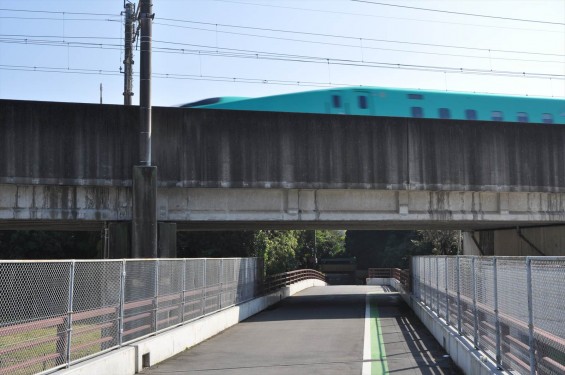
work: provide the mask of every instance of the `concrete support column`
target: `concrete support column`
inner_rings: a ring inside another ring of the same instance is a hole
[[[131,222],[111,222],[107,224],[108,232],[108,250],[104,256],[106,259],[119,259],[130,258],[132,253],[131,250]]]
[[[176,223],[158,222],[158,254],[159,258],[176,258],[177,254],[177,240],[177,227]]]
[[[157,190],[157,166],[133,166],[133,198],[132,233],[132,258],[158,258],[157,243],[157,206],[156,202]]]

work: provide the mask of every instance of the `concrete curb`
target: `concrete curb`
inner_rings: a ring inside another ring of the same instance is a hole
[[[316,286],[325,286],[327,283],[317,280],[306,280],[291,285],[265,296],[260,297],[197,319],[176,328],[171,329],[123,347],[82,362],[73,365],[69,368],[57,371],[56,375],[89,375],[93,374],[122,375],[136,374],[144,368],[154,365],[214,336],[228,328],[240,322],[278,302],[305,289]]]

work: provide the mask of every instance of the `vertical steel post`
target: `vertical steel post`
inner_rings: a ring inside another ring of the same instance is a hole
[[[457,328],[459,334],[462,334],[462,327],[461,310],[461,306],[460,285],[460,257],[459,254],[456,258],[457,262],[456,272],[457,284],[457,308],[458,314],[457,312],[458,317]]]
[[[120,291],[119,314],[119,325],[118,340],[118,344],[121,348],[123,342],[124,322],[125,298],[125,290],[126,268],[126,260],[123,260],[122,262],[120,280]]]
[[[158,332],[158,311],[159,305],[158,301],[159,295],[159,261],[158,259],[154,261],[155,266],[155,270],[154,275],[155,275],[154,286],[154,315],[153,320],[154,328],[154,332]]]
[[[223,289],[224,273],[224,260],[222,257],[220,260],[220,279],[219,277],[220,285],[220,290],[219,307],[221,310],[222,306],[222,303],[224,291]]]
[[[444,271],[445,275],[445,298],[446,314],[445,321],[446,319],[446,324],[449,325],[449,304],[448,283],[448,273],[449,269],[448,264],[448,256],[445,256],[445,267]]]
[[[472,290],[473,296],[473,313],[474,317],[473,321],[474,335],[474,345],[477,350],[479,348],[478,337],[478,318],[477,303],[477,299],[476,276],[477,278],[475,267],[475,263],[476,257],[472,257],[472,272],[473,286]]]
[[[493,275],[494,297],[494,302],[495,324],[496,346],[496,363],[498,368],[501,368],[501,344],[500,323],[499,315],[498,298],[498,287],[497,282],[498,284],[497,267],[497,258],[493,256]]]
[[[180,322],[184,322],[185,318],[185,308],[186,282],[186,276],[187,278],[186,269],[187,260],[185,257],[183,260],[182,284],[181,305],[181,318]]]
[[[207,291],[207,267],[206,260],[204,257],[203,264],[203,288],[202,307],[202,315],[204,315],[206,311],[206,301],[207,295],[206,297]]]
[[[69,368],[71,359],[71,352],[72,334],[73,324],[72,326],[73,310],[74,282],[75,274],[75,261],[73,260],[70,265],[69,274],[68,304],[67,321],[67,331],[66,360],[66,367]]]
[[[438,317],[439,319],[440,315],[440,297],[439,278],[439,257],[436,256],[435,258],[436,262],[436,268],[435,266],[436,272],[436,305],[437,309],[436,309]]]
[[[535,375],[536,371],[535,348],[534,332],[533,311],[533,303],[532,282],[531,257],[526,257],[527,279],[527,289],[528,311],[528,318],[529,340],[530,367],[530,374]]]

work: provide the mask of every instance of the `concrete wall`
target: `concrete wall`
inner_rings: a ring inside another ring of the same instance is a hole
[[[367,189],[400,190],[565,192],[565,127],[556,125],[519,124],[515,123],[499,124],[478,122],[329,115],[207,110],[176,108],[153,108],[153,160],[158,169],[159,186],[214,188],[218,187],[322,189]],[[133,166],[138,162],[139,107],[0,100],[0,184],[130,186]],[[549,204],[563,205],[560,200]]]
[[[538,256],[542,255],[553,256],[561,256],[565,255],[565,225],[557,225],[542,227],[520,228],[520,235],[517,228],[505,229],[490,231],[494,239],[494,254],[485,254],[485,255],[508,256]],[[463,247],[465,255],[482,255],[472,239],[473,234],[478,243],[483,247],[484,238],[481,242],[481,232],[465,232],[463,235]]]
[[[317,280],[304,280],[265,296],[237,305],[203,317],[178,327],[112,351],[89,360],[72,365],[70,368],[61,370],[55,373],[62,375],[88,375],[95,374],[118,375],[127,375],[137,373],[143,369],[143,362],[144,356],[151,367],[215,335],[249,317],[284,299],[312,286],[325,286],[324,282]]]

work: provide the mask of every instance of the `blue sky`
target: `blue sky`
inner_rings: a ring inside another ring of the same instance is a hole
[[[153,51],[153,105],[170,106],[214,96],[261,96],[339,86],[375,86],[497,93],[520,95],[565,97],[565,0],[469,0],[376,1],[330,0],[154,0]],[[123,77],[120,72],[123,58],[123,0],[0,0],[0,98],[32,100],[99,103],[101,83],[104,103],[123,104]],[[138,75],[134,79],[134,105],[139,101]],[[134,72],[139,73],[139,52],[135,53]]]

